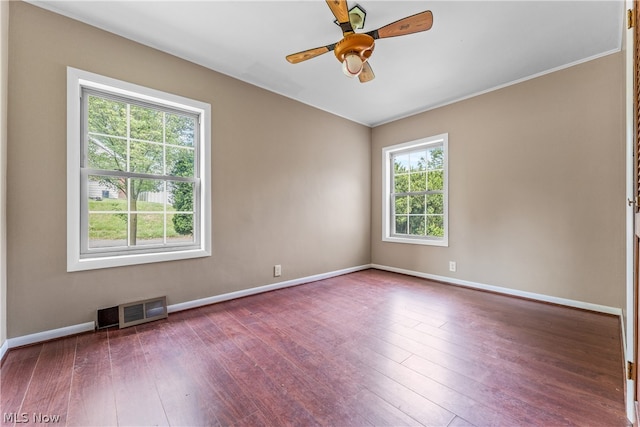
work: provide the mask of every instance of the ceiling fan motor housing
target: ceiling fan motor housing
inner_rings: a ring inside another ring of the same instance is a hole
[[[337,59],[341,62],[345,61],[345,56],[350,53],[354,53],[358,55],[364,63],[371,55],[375,46],[374,38],[366,34],[358,34],[354,33],[346,35],[335,45],[334,52]]]

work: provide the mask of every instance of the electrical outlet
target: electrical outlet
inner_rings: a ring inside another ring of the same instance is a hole
[[[450,261],[449,264],[449,269],[451,272],[455,272],[457,268],[457,265],[455,261]]]
[[[274,268],[274,277],[280,277],[282,273],[281,265],[275,265]]]

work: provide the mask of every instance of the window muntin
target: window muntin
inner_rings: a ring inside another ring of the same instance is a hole
[[[391,159],[393,168],[391,203],[394,207],[392,223],[392,235],[423,236],[438,238],[444,237],[444,208],[443,181],[444,175],[442,146],[427,148],[423,147],[406,152],[392,154]]]
[[[388,147],[383,150],[383,163],[384,173],[383,240],[388,241],[446,246],[448,242],[447,169],[447,134]]]
[[[88,218],[87,226],[81,230],[81,257],[108,255],[113,252],[147,250],[151,247],[157,250],[173,246],[198,246],[198,210],[193,197],[194,191],[200,181],[197,175],[198,115],[188,112],[179,112],[161,105],[153,105],[115,96],[106,92],[82,88],[82,121],[84,132],[82,143],[81,173],[87,189],[81,208]]]
[[[67,225],[67,270],[72,271],[209,256],[211,251],[210,138],[210,105],[200,102],[68,67],[67,76],[67,126],[68,130]]]

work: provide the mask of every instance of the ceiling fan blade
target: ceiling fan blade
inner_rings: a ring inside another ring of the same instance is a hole
[[[342,30],[344,35],[354,33],[352,26],[350,21],[348,8],[346,0],[326,0],[327,5],[328,5],[339,24]]]
[[[433,21],[433,16],[431,11],[425,11],[394,22],[378,29],[366,33],[375,39],[392,37],[410,34],[428,30],[432,27]]]
[[[286,56],[286,60],[291,63],[294,64],[316,57],[328,52],[334,50],[336,43],[329,45],[315,48],[303,51]]]
[[[363,68],[358,77],[361,83],[365,83],[370,81],[374,79],[376,77],[375,76],[369,62],[365,62],[363,65]]]

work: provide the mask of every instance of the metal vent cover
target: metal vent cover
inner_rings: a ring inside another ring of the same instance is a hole
[[[162,319],[168,317],[166,300],[166,296],[165,296],[155,298],[133,302],[122,304],[118,306],[119,318],[119,328],[123,328]]]

